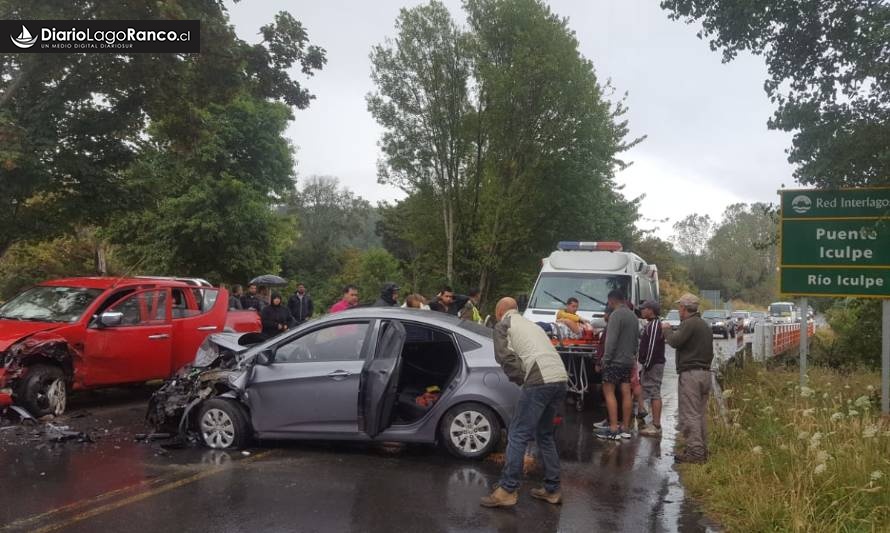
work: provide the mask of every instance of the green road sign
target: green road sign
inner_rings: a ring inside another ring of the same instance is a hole
[[[859,189],[825,190],[781,190],[781,218],[854,218],[869,217],[878,218],[890,216],[890,188],[863,188]]]
[[[842,297],[885,298],[890,294],[890,269],[868,268],[836,268],[782,267],[781,272],[781,293],[805,296]]]
[[[890,267],[890,220],[849,220],[787,219],[782,221],[782,254],[781,263],[786,266],[791,265],[812,265],[825,266],[829,265],[850,266],[883,266]]]
[[[837,190],[781,190],[781,209],[780,292],[785,295],[851,297],[890,298],[890,188]]]

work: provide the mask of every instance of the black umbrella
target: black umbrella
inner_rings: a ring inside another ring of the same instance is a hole
[[[250,284],[257,285],[267,286],[271,287],[284,286],[288,284],[287,280],[275,275],[269,274],[258,276],[250,280]]]

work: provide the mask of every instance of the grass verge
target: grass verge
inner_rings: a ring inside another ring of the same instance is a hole
[[[710,407],[709,436],[710,459],[706,465],[685,465],[681,467],[681,476],[688,491],[703,507],[705,513],[723,525],[727,531],[852,531],[890,531],[890,422],[881,419],[879,409],[879,377],[877,373],[854,372],[845,374],[823,369],[811,369],[807,388],[800,388],[797,371],[769,370],[760,365],[750,364],[744,368],[730,370],[724,382],[724,394],[731,421],[727,424],[721,420],[713,400]]]

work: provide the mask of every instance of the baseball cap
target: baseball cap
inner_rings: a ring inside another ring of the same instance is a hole
[[[658,302],[653,300],[647,300],[640,305],[640,309],[651,309],[656,315],[660,314],[660,306]]]
[[[689,293],[684,293],[675,303],[679,304],[683,306],[695,306],[699,305],[700,301],[698,297],[693,294]]]

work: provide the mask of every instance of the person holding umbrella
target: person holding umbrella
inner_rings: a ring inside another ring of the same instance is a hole
[[[261,313],[262,333],[266,338],[270,338],[287,330],[294,319],[286,306],[282,305],[282,298],[280,294],[276,292],[271,294],[270,305],[264,307]]]

